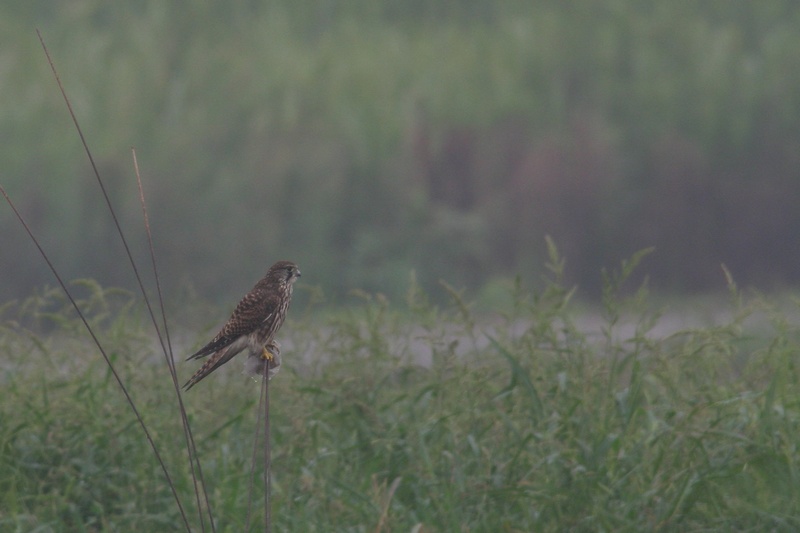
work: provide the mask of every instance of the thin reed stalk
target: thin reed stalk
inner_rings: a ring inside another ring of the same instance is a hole
[[[89,147],[41,33],[37,28],[36,33],[90,163],[95,177],[129,260],[168,366],[178,402],[194,484],[197,507],[201,530],[205,532],[205,522],[199,496],[202,491],[212,532],[215,532],[214,521],[193,438],[181,396],[174,363],[174,358],[168,331],[167,321],[150,228],[137,160],[134,151],[133,158],[142,206],[144,222],[156,284],[164,331],[163,335],[135,261]],[[181,512],[187,531],[191,530],[184,510],[172,481],[145,424],[112,364],[56,270],[3,189],[3,195],[37,247],[81,318],[101,352],[141,425],[162,468]]]
[[[136,418],[160,466],[178,507],[183,521],[187,531],[191,531],[186,513],[178,495],[174,484],[149,430],[128,391],[106,352],[80,308],[55,267],[26,222],[2,186],[0,186],[0,192],[8,204],[45,261],[60,286],[69,300],[102,356]]]
[[[172,381],[178,403],[186,448],[193,481],[197,510],[201,531],[206,532],[206,512],[212,532],[216,533],[215,524],[207,490],[193,434],[191,430],[177,377],[175,362],[153,242],[152,234],[136,152],[133,148],[132,155],[143,218],[158,300],[160,315],[160,324],[117,216],[86,140],[40,30],[36,32],[52,72],[89,161],[101,192],[129,261],[133,273],[145,303],[147,311],[159,341]],[[0,185],[0,191],[32,241],[39,251],[100,351],[107,365],[135,415],[162,470],[178,507],[186,530],[191,531],[187,515],[168,470],[144,421],[102,345],[55,267],[4,189]],[[251,476],[251,492],[248,502],[247,530],[249,530],[256,453],[259,445],[260,419],[263,405],[264,501],[264,531],[271,532],[271,464],[269,398],[269,374],[270,366],[267,362],[263,367],[264,376],[256,426]]]
[[[196,504],[200,515],[201,527],[204,530],[200,492],[202,493],[211,524],[212,532],[215,528],[213,517],[204,478],[195,443],[184,405],[175,367],[174,355],[169,334],[168,323],[163,301],[163,295],[160,282],[150,226],[138,162],[135,149],[131,150],[143,216],[143,220],[147,237],[149,249],[159,303],[167,349],[163,351],[167,365],[169,369],[178,402],[186,445],[189,463],[192,475],[195,494]]]
[[[265,362],[263,366],[263,377],[261,391],[257,413],[256,428],[254,435],[254,444],[251,465],[248,499],[247,517],[245,531],[250,531],[253,493],[256,463],[256,457],[258,452],[261,417],[263,411],[264,423],[263,427],[264,477],[264,532],[271,533],[271,456],[269,402],[269,363]]]
[[[264,363],[264,375],[262,383],[262,387],[264,400],[264,507],[265,533],[271,533],[271,507],[270,503],[271,493],[271,464],[270,421],[269,411],[270,407],[269,396],[269,369],[270,365],[268,361]]]

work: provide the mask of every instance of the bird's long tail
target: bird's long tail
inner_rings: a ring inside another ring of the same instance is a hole
[[[228,361],[241,351],[241,347],[237,350],[235,346],[229,346],[217,352],[203,364],[187,382],[183,385],[183,389],[187,391],[201,380]]]

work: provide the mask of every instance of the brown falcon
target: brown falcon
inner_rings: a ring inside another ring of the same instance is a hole
[[[183,386],[186,391],[247,347],[252,354],[257,354],[271,364],[274,359],[275,344],[274,335],[284,322],[291,298],[294,283],[301,275],[297,265],[288,261],[280,261],[271,266],[267,273],[238,304],[229,319],[216,336],[206,345],[187,359],[196,359],[212,355]]]

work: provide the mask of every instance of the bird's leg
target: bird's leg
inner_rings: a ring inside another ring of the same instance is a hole
[[[275,364],[280,364],[279,359],[281,351],[280,344],[275,340],[274,340],[263,346],[261,354],[261,359],[269,362],[271,367],[277,365]]]
[[[270,362],[271,364],[274,360],[274,354],[269,350],[267,346],[263,346],[262,351],[261,358]]]

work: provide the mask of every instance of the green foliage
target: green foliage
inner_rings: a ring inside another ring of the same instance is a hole
[[[662,314],[681,314],[681,309],[653,313],[646,291],[623,288],[645,250],[607,275],[602,309],[582,311],[573,300],[574,290],[562,284],[564,261],[549,240],[551,278],[533,291],[513,283],[503,309],[477,312],[462,293],[446,286],[449,304],[436,306],[416,282],[403,303],[359,291],[354,305],[328,313],[323,321],[299,315],[283,329],[284,367],[270,385],[271,407],[274,529],[280,531],[611,531],[796,530],[798,526],[797,469],[800,434],[797,305],[786,308],[757,297],[744,298],[732,282],[729,320],[665,333],[658,328]],[[0,412],[0,528],[10,531],[176,531],[183,527],[173,499],[127,405],[74,317],[57,294],[46,293],[27,302],[3,307],[0,343],[3,352]],[[239,374],[235,360],[185,396],[219,532],[243,531],[246,522],[259,385]],[[175,399],[168,375],[130,298],[87,283],[82,302],[153,433],[193,523],[197,521]],[[256,482],[253,524],[259,529],[260,486]],[[263,467],[261,453],[256,454],[256,480]],[[179,372],[186,376],[193,370],[180,363]]]
[[[405,2],[360,0],[352,2],[196,2],[191,6],[158,0],[118,3],[78,0],[67,3],[25,2],[0,5],[0,71],[3,183],[70,277],[94,277],[114,286],[132,285],[117,265],[118,245],[32,28],[41,28],[126,229],[142,227],[128,148],[137,146],[165,278],[180,284],[189,277],[203,293],[225,298],[241,293],[275,258],[293,258],[331,295],[357,287],[399,298],[411,268],[429,291],[441,278],[456,286],[476,287],[496,277],[521,272],[529,283],[546,253],[541,236],[551,233],[570,259],[568,278],[594,297],[600,294],[599,268],[644,247],[655,245],[661,259],[651,267],[654,285],[693,289],[720,286],[723,260],[742,281],[797,281],[797,252],[784,246],[797,234],[797,159],[800,68],[797,3],[787,0],[764,3],[680,3],[515,1]],[[9,229],[0,241],[0,267],[18,296],[41,284],[45,273],[27,268],[25,237]],[[14,228],[9,211],[0,209],[1,227]],[[141,232],[129,229],[135,249],[142,246]]]

